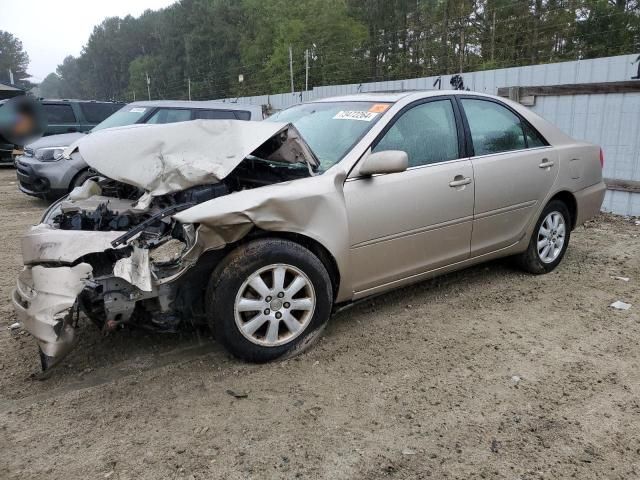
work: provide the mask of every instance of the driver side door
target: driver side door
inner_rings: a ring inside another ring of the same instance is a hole
[[[376,175],[369,177],[356,176],[348,178],[344,185],[344,192],[350,231],[350,264],[355,298],[386,289],[407,278],[469,258],[473,215],[474,197],[473,170],[469,159],[465,158],[460,116],[455,103],[450,97],[435,97],[407,107],[394,118],[372,146],[373,152],[388,150],[404,150],[409,156],[409,168],[404,172]]]

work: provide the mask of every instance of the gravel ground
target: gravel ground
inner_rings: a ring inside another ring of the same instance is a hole
[[[16,320],[8,299],[21,263],[18,238],[27,226],[37,221],[45,203],[18,193],[13,169],[0,169],[0,241],[2,245],[0,293],[0,479],[55,479],[88,478],[135,479],[395,478],[620,479],[640,478],[640,228],[632,221],[605,215],[574,232],[566,259],[555,272],[541,277],[522,274],[505,261],[490,263],[379,297],[336,315],[315,348],[294,359],[257,367],[231,358],[203,332],[171,336],[128,330],[103,338],[91,325],[82,322],[78,347],[47,380],[38,379],[39,366],[35,343],[26,332],[7,328]],[[616,311],[608,306],[618,299],[633,304],[629,311]],[[613,276],[630,277],[628,283]]]

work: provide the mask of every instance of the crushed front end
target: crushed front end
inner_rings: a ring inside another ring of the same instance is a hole
[[[89,165],[104,176],[97,180],[89,180],[47,210],[40,223],[29,230],[22,239],[24,269],[18,279],[12,300],[20,322],[38,340],[43,370],[59,362],[73,347],[78,316],[83,313],[106,334],[126,324],[163,331],[175,331],[183,325],[204,323],[204,297],[209,275],[220,258],[225,242],[215,240],[209,225],[208,235],[202,234],[199,222],[180,222],[174,217],[195,207],[214,208],[219,197],[308,176],[310,166],[293,153],[307,149],[303,145],[296,150],[297,133],[289,126],[227,121],[207,123],[196,121],[182,124],[154,126],[142,129],[102,131],[81,140],[73,155],[81,154]],[[121,162],[116,169],[105,151],[114,145],[139,149],[125,162],[122,155],[116,158]],[[237,240],[249,230],[219,225],[222,232],[232,231]],[[185,136],[193,141],[195,146],[183,146]],[[283,151],[293,159],[282,161]],[[228,138],[235,139],[236,145],[228,145]]]
[[[55,364],[70,350],[74,340],[74,323],[82,312],[104,332],[112,331],[127,323],[173,332],[187,315],[191,321],[199,315],[189,309],[176,307],[181,274],[192,265],[181,257],[194,245],[196,234],[193,226],[178,224],[170,215],[229,192],[224,184],[198,186],[177,194],[156,198],[142,209],[136,209],[137,199],[144,194],[137,189],[108,179],[98,183],[91,180],[68,198],[55,204],[45,215],[41,224],[31,228],[22,239],[24,269],[19,276],[13,296],[14,307],[22,324],[38,341],[44,370]]]

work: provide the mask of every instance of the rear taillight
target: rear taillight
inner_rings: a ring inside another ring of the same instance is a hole
[[[604,154],[602,148],[600,148],[600,152],[599,156],[601,168],[605,167],[604,166]]]

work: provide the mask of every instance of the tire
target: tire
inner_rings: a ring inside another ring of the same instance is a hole
[[[322,262],[307,249],[296,243],[287,240],[273,238],[254,240],[238,247],[227,255],[213,272],[208,286],[205,300],[209,325],[215,337],[233,355],[249,362],[262,363],[299,353],[315,341],[326,325],[332,309],[333,298],[331,280]],[[284,288],[276,288],[280,284]]]
[[[73,179],[69,187],[69,193],[75,188],[83,185],[85,181],[91,178],[97,176],[88,169],[78,173]]]
[[[570,240],[572,219],[565,203],[559,200],[551,200],[543,210],[537,222],[526,251],[516,257],[517,262],[522,269],[533,274],[545,274],[554,270],[562,260],[565,254]],[[560,223],[556,229],[549,229],[545,227],[552,227],[555,219]],[[550,231],[550,236],[545,235],[544,231]],[[560,239],[562,244],[558,246]],[[539,251],[538,242],[541,246]],[[546,240],[547,245],[543,244]],[[544,229],[540,228],[544,225]]]

